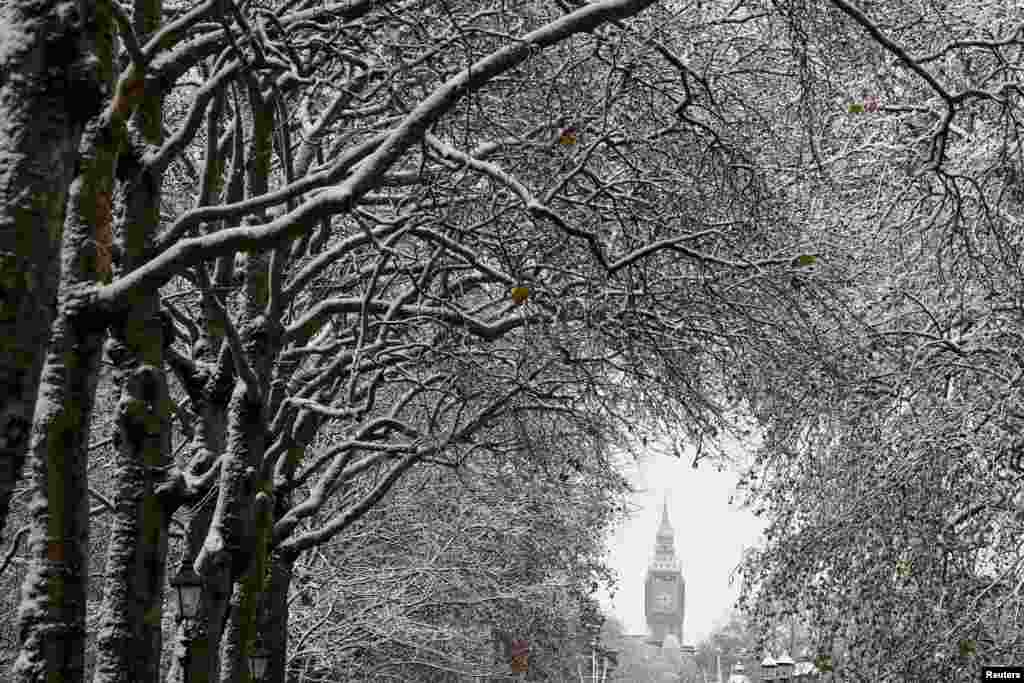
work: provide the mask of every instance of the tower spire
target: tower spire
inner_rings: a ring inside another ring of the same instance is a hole
[[[652,567],[667,571],[674,571],[678,569],[679,563],[675,551],[675,534],[669,516],[669,511],[667,501],[669,494],[665,493],[663,501],[661,519],[656,534],[655,552]]]
[[[658,537],[672,539],[674,536],[673,528],[669,519],[668,504],[668,493],[666,492],[663,496],[662,512],[657,534]]]

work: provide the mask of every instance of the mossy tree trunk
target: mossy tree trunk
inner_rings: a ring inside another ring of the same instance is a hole
[[[114,384],[120,396],[115,430],[114,517],[107,561],[105,599],[98,637],[94,683],[155,683],[159,680],[162,645],[162,621],[169,522],[175,500],[157,495],[170,471],[170,404],[164,366],[164,352],[174,328],[164,324],[158,291],[140,292],[128,316],[120,316],[111,329],[109,355],[115,366]],[[162,156],[152,154],[162,143],[162,92],[150,84],[142,88],[139,104],[129,124],[131,142],[122,155],[118,171],[122,209],[116,232],[121,271],[129,272],[147,262],[159,229],[163,165]],[[134,31],[143,43],[161,25],[161,0],[136,0],[133,13]]]
[[[89,519],[86,447],[105,325],[91,310],[96,281],[106,278],[104,254],[98,240],[109,221],[109,204],[102,199],[110,197],[120,130],[116,118],[106,111],[94,116],[86,126],[77,158],[75,176],[68,188],[63,230],[57,315],[51,331],[34,412],[29,458],[32,481],[30,564],[23,586],[18,619],[21,648],[13,673],[18,683],[80,683],[84,672],[85,621],[89,563]],[[111,16],[103,8],[88,19],[94,32],[97,79],[108,84],[112,82],[114,42]]]
[[[97,114],[109,87],[103,83],[97,50],[104,39],[93,2],[36,1],[32,2],[5,2],[0,5],[0,24],[4,31],[0,46],[0,535],[4,528],[14,487],[19,479],[29,443],[29,429],[35,407],[41,369],[55,315],[59,275],[59,256],[68,189],[74,175],[74,166],[84,125]]]
[[[247,253],[245,261],[245,279],[239,329],[241,348],[233,350],[242,357],[236,359],[239,375],[229,411],[228,445],[222,460],[218,506],[205,544],[196,563],[201,576],[229,572],[234,583],[228,615],[220,649],[220,682],[225,683],[249,683],[248,657],[257,635],[257,627],[273,518],[272,483],[262,464],[266,448],[267,404],[271,363],[281,346],[281,328],[272,291],[279,291],[281,249],[274,257],[267,253]],[[253,118],[250,154],[247,160],[247,196],[259,196],[268,191],[273,144],[274,106],[271,92],[265,92],[255,77],[247,74],[245,82]],[[258,214],[250,220],[261,222],[267,217]]]
[[[286,679],[288,632],[288,598],[294,569],[295,557],[286,553],[272,552],[261,620],[263,643],[269,652],[270,658],[265,681],[269,683],[285,683]]]
[[[244,576],[234,586],[227,623],[221,645],[221,683],[249,683],[251,679],[249,668],[249,657],[257,641],[265,638],[265,634],[260,633],[261,615],[265,608],[263,601],[267,587],[269,568],[268,546],[272,530],[272,518],[273,502],[268,494],[261,492],[256,495],[252,523],[255,535],[252,559]]]

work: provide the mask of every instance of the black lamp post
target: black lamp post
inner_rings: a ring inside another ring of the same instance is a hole
[[[257,641],[249,656],[249,664],[252,680],[258,683],[264,681],[269,667],[270,657],[270,652]]]
[[[202,583],[200,578],[194,571],[187,561],[184,566],[172,580],[171,584],[174,588],[178,611],[178,620],[187,619],[193,619],[197,616],[202,590]]]
[[[170,583],[174,589],[174,595],[177,602],[177,622],[184,622],[182,635],[187,642],[190,638],[189,631],[189,623],[197,617],[202,593],[202,580],[194,571],[190,563],[186,561],[176,575],[172,578]],[[185,681],[192,681],[191,660],[191,649],[186,642],[183,650],[181,663],[184,673]]]
[[[604,660],[605,668],[604,678],[603,681],[606,681],[609,673],[613,673],[618,667],[618,651],[609,649],[602,649],[602,656]]]
[[[580,683],[606,683],[609,675],[618,667],[618,652],[601,647],[596,639],[591,642],[591,650],[589,656],[584,654],[577,655],[579,662],[577,669]],[[587,673],[583,674],[586,667]]]

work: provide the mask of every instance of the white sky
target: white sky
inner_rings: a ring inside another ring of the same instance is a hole
[[[692,469],[692,452],[681,459],[662,454],[646,456],[641,462],[629,463],[628,475],[638,491],[631,501],[638,511],[617,530],[609,541],[610,564],[619,574],[620,582],[613,602],[605,595],[602,601],[623,623],[627,634],[647,633],[643,610],[643,585],[646,568],[652,555],[663,497],[667,494],[670,520],[674,529],[676,555],[680,558],[686,587],[684,626],[684,644],[696,644],[722,621],[735,601],[740,587],[739,576],[730,584],[730,576],[740,560],[743,549],[757,545],[763,528],[762,522],[728,500],[735,491],[738,474],[730,471],[719,472],[706,460],[701,461],[699,469]]]

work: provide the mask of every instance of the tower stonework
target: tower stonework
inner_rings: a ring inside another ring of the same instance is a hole
[[[648,567],[645,584],[645,613],[650,638],[649,642],[660,647],[668,634],[674,635],[677,643],[682,643],[682,630],[685,607],[685,583],[682,576],[680,563],[675,554],[674,543],[674,532],[668,517],[667,503],[663,503],[661,522],[657,531],[654,555]]]

